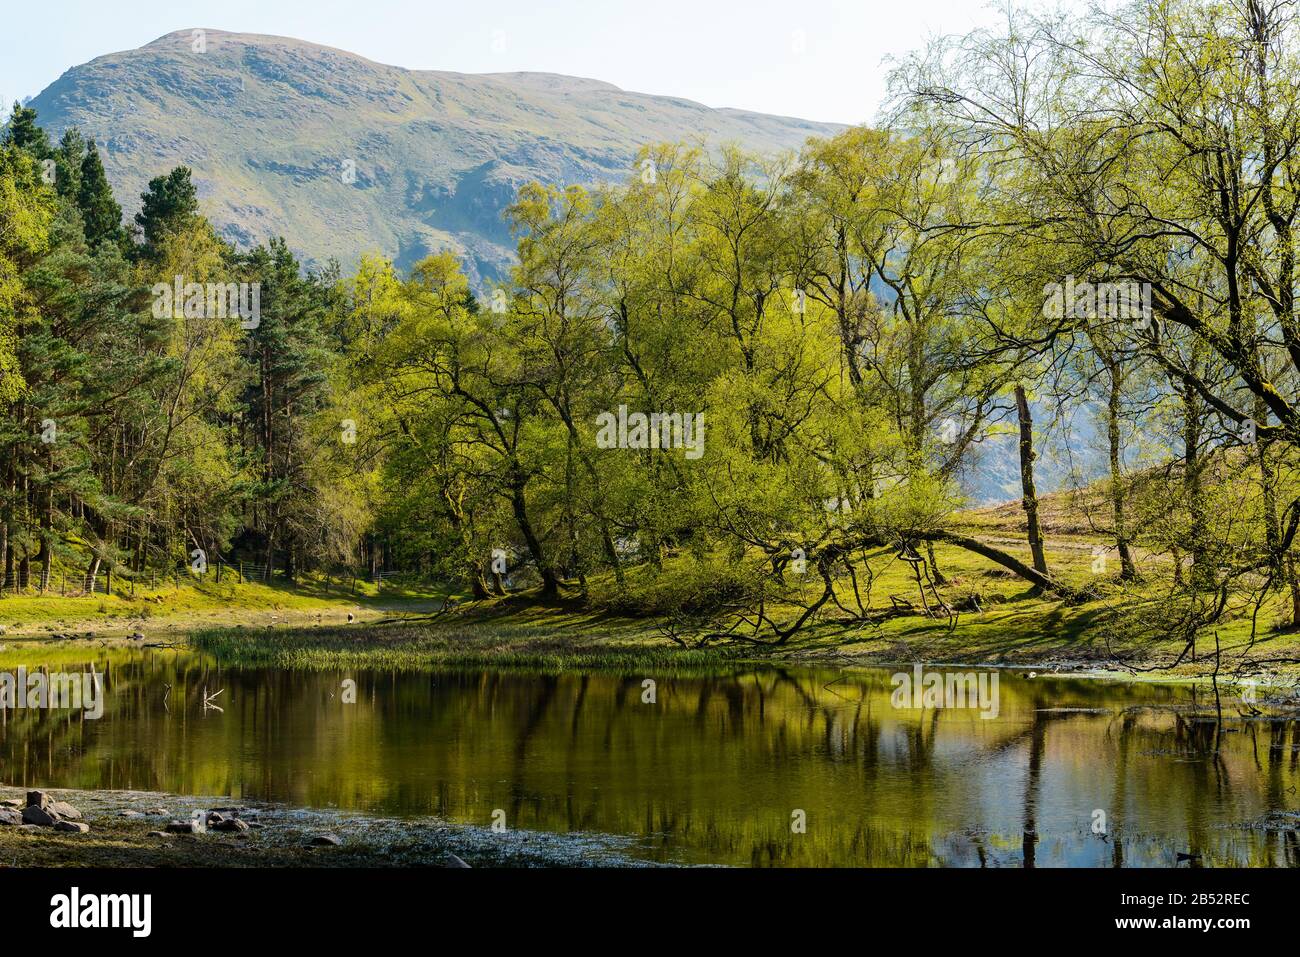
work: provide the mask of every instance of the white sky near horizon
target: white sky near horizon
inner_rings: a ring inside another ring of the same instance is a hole
[[[886,91],[887,57],[902,57],[936,35],[963,33],[1004,17],[985,0],[553,0],[413,0],[205,0],[50,0],[44,3],[7,4],[0,44],[0,92],[6,116],[12,100],[33,97],[68,69],[101,55],[138,47],[172,31],[199,28],[280,35],[340,48],[382,63],[409,68],[468,72],[544,71],[600,79],[633,91],[687,98],[714,107],[733,107],[823,121],[856,123],[874,119]]]

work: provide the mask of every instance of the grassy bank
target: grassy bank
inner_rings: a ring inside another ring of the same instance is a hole
[[[276,629],[200,629],[191,636],[192,644],[224,663],[301,668],[480,666],[557,670],[611,668],[687,669],[743,661],[832,663],[843,666],[912,662],[1020,666],[1043,670],[1130,673],[1146,668],[1163,677],[1203,677],[1212,670],[1213,636],[1208,636],[1179,667],[1168,668],[1183,649],[1180,642],[1157,640],[1130,630],[1120,635],[1111,625],[1121,601],[1131,615],[1142,598],[1113,592],[1093,601],[1073,602],[1035,592],[1018,581],[980,567],[956,551],[939,555],[951,574],[946,591],[978,590],[983,600],[980,611],[959,613],[954,624],[945,619],[908,615],[866,623],[827,618],[814,624],[783,645],[730,640],[685,649],[665,636],[666,620],[659,616],[629,617],[598,608],[547,605],[521,597],[466,607],[436,619],[375,625]],[[1251,641],[1248,617],[1226,620],[1218,630],[1224,663],[1267,659],[1267,671],[1287,674],[1291,669],[1276,660],[1300,657],[1300,640],[1294,632],[1264,629]],[[876,589],[903,589],[909,584],[889,568],[875,582]]]
[[[492,604],[431,622],[254,631],[242,629],[201,629],[190,636],[190,644],[224,663],[248,666],[338,669],[361,667],[416,669],[433,667],[484,666],[552,671],[654,667],[658,670],[687,670],[745,657],[747,648],[682,649],[659,636],[654,620],[628,620],[522,602]]]
[[[219,584],[210,578],[205,582],[186,581],[152,590],[115,588],[112,594],[65,596],[57,594],[8,594],[0,598],[0,635],[13,639],[84,637],[118,638],[141,632],[151,638],[165,637],[215,625],[271,626],[346,623],[350,614],[357,621],[377,620],[395,613],[415,613],[432,610],[442,604],[440,593],[377,588],[374,584],[306,577],[294,584],[226,581]]]
[[[1007,571],[962,548],[940,545],[935,554],[946,581],[937,589],[949,606],[965,608],[953,617],[924,615],[913,567],[885,548],[864,555],[871,579],[859,581],[856,594],[846,581],[838,591],[843,608],[831,608],[784,644],[769,643],[770,633],[755,641],[734,637],[686,648],[669,638],[670,624],[681,620],[665,611],[725,581],[729,569],[677,557],[658,570],[643,565],[628,570],[624,588],[593,575],[586,600],[546,604],[522,596],[468,605],[438,619],[356,627],[292,628],[258,632],[229,628],[199,628],[192,638],[197,646],[228,663],[292,667],[343,667],[518,666],[549,669],[695,666],[738,661],[821,661],[843,665],[912,662],[1012,665],[1064,671],[1146,672],[1181,678],[1210,674],[1217,635],[1225,671],[1259,662],[1265,671],[1287,673],[1296,670],[1286,659],[1300,660],[1300,634],[1280,626],[1283,611],[1271,602],[1257,612],[1245,599],[1233,605],[1177,667],[1170,667],[1185,649],[1182,640],[1161,638],[1161,586],[1150,582],[1125,582],[1095,569],[1094,539],[1074,527],[1061,527],[1049,539],[1048,558],[1057,579],[1088,594],[1082,599],[1043,593]],[[1006,507],[965,514],[963,530],[1028,561],[1029,551],[1018,531],[1016,510]],[[793,604],[770,604],[766,610],[777,620],[792,621],[800,609]],[[728,614],[718,611],[712,620],[697,615],[699,629],[724,628]],[[815,595],[817,584],[793,582],[789,594]],[[907,604],[911,610],[894,615],[880,613]]]
[[[747,627],[700,647],[700,634],[725,630],[736,619],[729,609],[746,586],[726,560],[672,556],[658,570],[646,563],[626,568],[624,585],[616,586],[610,575],[591,574],[585,597],[569,591],[561,602],[542,603],[526,594],[466,605],[430,621],[445,595],[377,590],[371,584],[304,579],[291,588],[283,585],[190,583],[149,593],[78,598],[23,596],[0,598],[1,645],[59,638],[110,640],[136,634],[163,645],[190,642],[225,663],[302,668],[480,666],[546,669],[694,668],[735,661],[825,661],[844,665],[907,662],[1011,665],[1070,671],[1156,672],[1173,676],[1209,675],[1217,636],[1224,672],[1244,668],[1291,674],[1300,660],[1300,635],[1286,624],[1286,610],[1276,596],[1256,608],[1244,590],[1177,667],[1170,667],[1185,650],[1183,640],[1161,637],[1167,613],[1159,556],[1140,555],[1147,578],[1122,582],[1115,567],[1098,569],[1097,551],[1104,544],[1073,500],[1062,494],[1043,497],[1048,562],[1056,579],[1076,593],[1072,598],[1040,591],[1005,569],[961,547],[939,544],[935,556],[945,580],[923,597],[912,566],[885,547],[860,555],[858,580],[837,582],[837,606],[828,604],[808,626],[782,644]],[[1015,503],[960,514],[953,528],[1027,562],[1022,510]],[[777,621],[790,622],[800,613],[795,599],[812,600],[821,583],[788,575],[785,602],[770,598],[764,608]],[[936,595],[957,611],[954,616],[926,614]]]

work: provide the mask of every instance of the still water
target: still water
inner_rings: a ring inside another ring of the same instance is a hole
[[[1174,866],[1179,852],[1198,854],[1204,866],[1300,864],[1300,729],[1295,721],[1230,719],[1221,728],[1191,710],[1197,694],[1188,688],[1001,674],[997,717],[984,719],[978,709],[899,708],[891,703],[893,669],[854,671],[741,667],[686,675],[537,674],[516,671],[342,672],[230,669],[194,653],[135,650],[84,654],[108,675],[104,717],[88,721],[78,712],[0,711],[0,782],[18,786],[169,791],[490,825],[497,811],[509,828],[616,835],[633,856],[662,862],[797,866]],[[222,711],[202,707],[204,689],[215,698]],[[347,703],[345,678],[356,682],[355,703]],[[654,702],[648,703],[644,679],[654,678]],[[77,670],[76,661],[60,660],[58,670]]]

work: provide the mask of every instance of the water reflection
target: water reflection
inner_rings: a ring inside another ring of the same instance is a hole
[[[764,865],[981,866],[1168,866],[1180,851],[1199,853],[1205,865],[1295,866],[1300,859],[1295,819],[1300,735],[1295,722],[1234,720],[1223,727],[1216,753],[1216,724],[1185,710],[1196,698],[1191,689],[1002,675],[1000,713],[989,721],[976,710],[898,709],[891,705],[890,671],[738,669],[698,676],[529,674],[519,672],[335,673],[224,669],[198,655],[124,650],[93,659],[107,675],[108,705],[99,722],[71,713],[0,712],[0,781],[25,786],[138,789],[211,794],[488,824],[500,808],[509,827],[634,835],[638,854],[654,860]],[[221,689],[222,712],[202,709],[202,695]],[[643,703],[644,678],[656,679],[655,704]],[[344,703],[344,678],[357,681],[356,704]],[[806,833],[791,832],[796,810],[806,815]],[[1093,833],[1097,811],[1104,813],[1105,834]]]

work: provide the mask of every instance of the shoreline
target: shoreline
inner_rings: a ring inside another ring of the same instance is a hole
[[[149,791],[42,788],[52,798],[75,805],[91,828],[85,834],[0,824],[0,860],[10,867],[145,867],[298,868],[302,867],[383,868],[421,867],[664,866],[619,851],[617,836],[517,830],[495,834],[490,827],[454,823],[431,817],[397,818],[371,812],[313,808],[219,796],[191,796]],[[195,810],[222,810],[253,823],[252,829],[237,832],[169,833],[151,837],[172,821],[187,820]],[[22,801],[28,789],[0,783],[0,800]],[[312,840],[329,835],[339,840],[337,846],[312,846]],[[150,809],[165,809],[167,814],[142,814]]]
[[[650,667],[678,671],[751,664],[849,668],[912,666],[1021,670],[1063,676],[1142,682],[1211,680],[1213,661],[1202,641],[1201,656],[1169,668],[1182,649],[1170,644],[1133,642],[1114,649],[1099,628],[1084,634],[1053,627],[1051,615],[1001,606],[995,611],[963,616],[956,626],[918,616],[895,619],[882,625],[821,622],[783,646],[742,641],[686,648],[665,636],[662,617],[624,616],[574,603],[545,605],[521,595],[460,606],[445,615],[436,614],[444,599],[428,594],[338,596],[321,591],[249,585],[230,588],[190,587],[151,606],[159,610],[143,616],[116,610],[108,614],[88,615],[90,599],[26,598],[0,600],[0,666],[27,663],[45,653],[65,657],[85,648],[193,648],[225,664],[305,668],[378,666],[404,668],[453,667],[516,667],[556,671]],[[1222,645],[1221,681],[1248,674],[1274,681],[1300,679],[1300,635],[1292,631],[1263,632],[1255,639],[1228,630]],[[39,605],[45,612],[25,620],[20,609]]]

